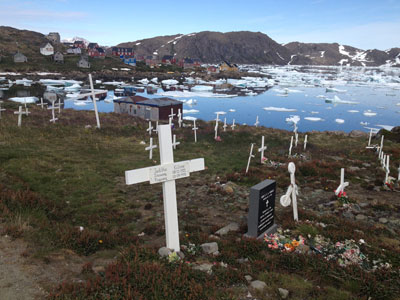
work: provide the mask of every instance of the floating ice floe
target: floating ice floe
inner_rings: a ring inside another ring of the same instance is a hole
[[[255,92],[249,92],[245,94],[248,96],[256,96],[259,94]]]
[[[158,84],[158,79],[159,78],[155,77],[150,80],[150,81],[154,83],[154,84]]]
[[[400,102],[396,104],[396,106],[400,106]]]
[[[314,114],[319,114],[319,112],[317,111],[312,111],[309,113]]]
[[[263,109],[267,111],[271,111],[284,112],[295,112],[298,110],[296,109],[289,108],[277,107],[264,107]]]
[[[180,83],[176,80],[172,79],[168,79],[166,80],[162,80],[161,84],[162,83],[164,85],[176,85]]]
[[[26,85],[30,86],[33,82],[32,80],[27,80],[29,79],[23,78],[25,79],[17,80],[14,82],[18,85],[23,85],[27,86]]]
[[[184,119],[182,120],[193,121],[198,119],[192,116],[185,116],[181,119]]]
[[[363,115],[368,117],[372,117],[377,115],[377,113],[370,110],[365,110],[367,111],[364,111]]]
[[[7,99],[14,102],[22,103],[26,103],[28,104],[30,103],[34,103],[38,101],[39,99],[36,97],[14,97]]]
[[[285,119],[287,123],[291,123],[296,124],[300,121],[300,116],[296,115],[291,115],[291,116]]]
[[[67,92],[76,92],[81,90],[81,86],[80,85],[75,83],[76,84],[74,84],[71,86],[66,87],[63,89]]]
[[[339,97],[335,95],[333,99],[327,98],[325,100],[326,103],[341,104],[359,104],[359,102],[357,102],[345,100],[340,99]]]
[[[188,110],[184,109],[183,110],[183,114],[188,114],[192,113],[192,114],[200,112],[198,111],[200,110],[192,109]]]
[[[325,121],[321,118],[317,117],[305,117],[304,119],[309,121],[316,122],[321,121]]]
[[[229,112],[236,112],[236,110],[234,109],[229,109]]]
[[[316,96],[316,98],[324,99],[328,98],[324,95],[320,95]]]
[[[217,111],[219,112],[216,112],[213,114],[224,115],[227,113],[223,111]]]
[[[341,119],[335,119],[335,122],[339,124],[341,124],[345,123],[345,120]]]
[[[332,92],[341,93],[345,93],[348,91],[346,90],[342,90],[335,88],[327,87],[326,90],[326,92]]]
[[[209,92],[213,90],[213,87],[212,86],[200,85],[196,85],[197,86],[193,86],[191,89],[192,92]]]
[[[147,78],[143,78],[145,79],[138,80],[138,82],[144,85],[146,85],[150,82],[149,81]]]
[[[386,125],[376,125],[374,126],[380,127],[388,131],[390,131],[396,126]]]
[[[75,106],[85,106],[89,103],[86,101],[85,101],[75,100],[74,103]]]
[[[182,98],[196,97],[215,98],[230,98],[239,96],[236,94],[219,94],[207,92],[200,92],[180,91],[169,91],[165,92],[161,92],[157,94],[157,95],[169,97]]]
[[[129,71],[132,69],[126,68],[120,68],[121,71]]]
[[[357,110],[349,110],[346,112],[353,113],[359,113],[359,111]]]

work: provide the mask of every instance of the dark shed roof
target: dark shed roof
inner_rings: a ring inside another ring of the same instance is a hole
[[[182,102],[169,98],[153,98],[142,101],[136,103],[138,104],[152,106],[159,107],[166,106],[177,105],[182,104]]]

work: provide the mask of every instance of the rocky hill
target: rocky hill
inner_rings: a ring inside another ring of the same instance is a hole
[[[117,46],[126,47],[133,47],[138,55],[157,55],[161,58],[165,55],[173,55],[178,59],[186,57],[197,58],[206,63],[214,63],[223,60],[227,60],[231,62],[245,64],[271,64],[284,65],[289,62],[292,54],[287,48],[279,44],[263,33],[243,31],[223,33],[206,31],[204,32],[195,33],[184,35],[162,36],[120,44]]]

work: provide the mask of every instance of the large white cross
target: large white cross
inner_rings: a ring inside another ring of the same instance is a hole
[[[382,135],[381,140],[381,142],[379,150],[379,153],[380,155],[383,150],[383,147],[384,135]]]
[[[388,182],[390,171],[389,159],[389,155],[387,155],[386,158],[385,173],[386,173],[385,176],[385,183],[389,183]]]
[[[58,102],[58,106],[57,104],[58,112],[60,115],[61,113],[61,100],[59,97]]]
[[[382,154],[381,164],[383,169],[385,170],[386,166],[386,157],[389,155],[383,154],[385,155]]]
[[[368,144],[366,148],[374,148],[372,147],[371,146],[372,132],[372,127],[370,130]]]
[[[182,116],[181,109],[178,109],[178,113],[177,117],[178,115],[178,120],[179,128],[181,128],[182,124]]]
[[[234,130],[234,128],[238,125],[235,125],[235,119],[233,119],[233,122],[231,126],[232,130]]]
[[[254,125],[256,126],[254,127],[258,127],[259,123],[259,118],[257,115],[256,120],[256,121]]]
[[[249,173],[248,172],[251,160],[251,158],[252,158],[256,157],[253,155],[253,151],[254,143],[251,144],[251,145],[249,157],[247,166],[246,171],[247,172],[245,174]]]
[[[218,135],[218,120],[215,125],[215,135],[214,139],[217,139]]]
[[[174,118],[170,117],[169,118],[169,126],[172,127],[172,119]]]
[[[145,130],[148,131],[150,136],[151,136],[151,134],[153,129],[151,121],[149,121],[149,128]]]
[[[293,216],[295,221],[298,221],[297,197],[298,193],[298,188],[295,182],[295,172],[296,168],[294,163],[292,162],[291,161],[288,165],[288,170],[290,174],[290,179],[291,183],[285,195],[281,196],[280,201],[281,205],[285,207],[289,206],[292,201],[293,209]]]
[[[0,101],[0,120],[1,118],[1,113],[2,111],[6,111],[6,109],[2,108],[1,109],[1,105],[3,102],[4,101]]]
[[[159,129],[160,165],[156,166],[150,167],[127,171],[125,173],[126,184],[129,185],[143,182],[150,181],[150,184],[158,183],[162,183],[163,189],[163,196],[166,236],[166,244],[167,248],[172,249],[178,252],[180,249],[177,205],[175,180],[180,178],[189,177],[191,172],[194,172],[204,170],[204,158],[184,161],[174,163],[172,143],[171,128],[169,125],[159,125]]]
[[[173,108],[171,108],[171,115],[170,113],[169,118],[172,118],[173,120],[173,118],[176,114],[173,113]]]
[[[21,127],[22,121],[22,115],[27,113],[22,111],[22,106],[19,106],[19,110],[14,112],[14,114],[18,114],[18,127]]]
[[[335,195],[337,196],[340,194],[338,193],[343,193],[345,188],[345,187],[349,186],[349,182],[345,182],[344,180],[344,176],[345,170],[344,168],[341,168],[341,171],[340,184],[336,190],[335,191]]]
[[[193,123],[193,127],[192,129],[194,132],[195,143],[197,143],[197,133],[198,127],[196,127],[196,121],[194,118]]]
[[[298,134],[299,133],[295,132],[295,147],[297,147],[298,143]]]
[[[264,152],[267,148],[268,147],[264,145],[264,136],[262,136],[262,139],[261,146],[258,150],[258,152],[261,152],[261,157],[260,162],[263,163],[264,161],[263,162],[264,156]]]
[[[54,125],[56,120],[57,122],[58,118],[55,118],[55,101],[52,101],[52,106],[47,108],[52,110],[52,120],[51,118],[50,122],[53,122]]]
[[[227,126],[228,128],[226,121],[226,116],[224,119],[224,124],[223,127],[225,133],[226,131]]]
[[[152,159],[153,149],[157,148],[157,145],[153,145],[153,139],[151,136],[150,140],[150,144],[149,147],[144,148],[146,149],[144,150],[149,151],[149,159]]]
[[[293,142],[293,136],[291,136],[291,140],[289,150],[289,155],[288,156],[290,157],[292,152]]]
[[[308,135],[305,135],[304,144],[304,150],[306,150]]]
[[[176,146],[180,144],[180,142],[176,142],[176,136],[174,133],[173,137],[173,141],[172,144],[174,151],[176,148]]]
[[[43,97],[41,97],[40,100],[41,100],[40,104],[36,104],[39,106],[41,106],[42,110],[46,104],[47,106],[48,104],[49,103],[44,103],[43,101]]]

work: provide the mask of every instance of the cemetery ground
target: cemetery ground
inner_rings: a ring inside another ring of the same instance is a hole
[[[214,122],[198,122],[197,144],[190,127],[173,129],[180,144],[174,152],[175,161],[205,157],[206,170],[176,181],[180,237],[184,259],[171,255],[163,259],[156,251],[165,244],[162,185],[145,183],[129,186],[125,184],[124,171],[159,164],[159,151],[155,148],[152,161],[144,149],[149,142],[148,123],[128,116],[112,114],[100,114],[101,130],[96,129],[94,112],[63,110],[55,124],[49,123],[52,112],[31,106],[29,117],[23,116],[21,129],[17,127],[17,116],[12,112],[18,110],[18,104],[6,102],[1,106],[7,109],[0,120],[0,246],[1,268],[10,275],[0,277],[0,294],[14,296],[23,295],[24,299],[47,297],[51,299],[366,299],[400,299],[400,196],[398,182],[389,187],[382,186],[385,174],[374,151],[365,148],[368,141],[368,135],[352,136],[338,132],[308,132],[307,151],[303,150],[304,133],[299,133],[299,145],[292,150],[293,158],[287,158],[291,132],[271,128],[242,126],[223,132],[220,127],[221,143],[214,140]],[[270,248],[268,242],[242,237],[247,230],[246,220],[250,187],[268,178],[277,181],[276,216],[275,221],[281,229],[280,236],[288,246],[286,250]],[[286,164],[292,160],[296,165],[296,181],[299,188],[299,222],[293,222],[292,207],[282,208],[278,201],[290,183]],[[365,257],[346,266],[339,258],[342,253],[327,255],[316,246],[338,243],[354,243]],[[395,136],[385,132],[384,152],[391,155],[392,168],[390,175],[397,178],[397,164],[400,159],[400,145]],[[260,164],[260,154],[256,152],[246,176],[245,171],[251,142],[260,145],[261,136],[265,136],[267,164]],[[339,184],[340,168],[346,168],[345,178],[350,184],[346,189],[348,199],[338,199],[333,192]],[[216,241],[219,251],[208,253],[200,245]],[[217,235],[219,229],[234,222],[238,225]],[[292,240],[299,240],[299,234],[307,241],[299,247]],[[378,144],[380,140],[374,138],[372,144]]]

